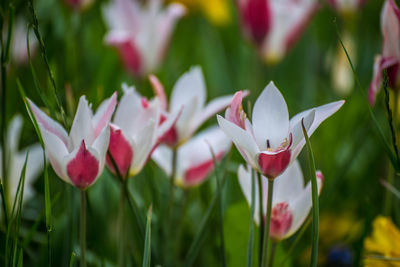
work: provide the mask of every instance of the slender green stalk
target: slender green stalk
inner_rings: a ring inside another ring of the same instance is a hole
[[[146,234],[144,248],[144,253],[143,258],[142,267],[150,267],[151,261],[151,226],[152,208],[152,204],[151,204],[148,211],[146,229]]]
[[[263,209],[264,204],[263,201],[262,179],[262,176],[260,175],[256,172],[257,179],[259,191],[258,189],[258,193],[259,209],[259,265],[260,267],[262,263],[263,243],[263,239],[265,227],[265,223],[263,219],[264,218]]]
[[[81,190],[80,209],[80,248],[81,252],[80,259],[80,266],[82,267],[86,267],[86,192],[85,190]]]
[[[278,245],[278,243],[274,241],[272,241],[271,248],[271,250],[269,260],[268,267],[273,267],[274,263],[275,254],[277,245]]]
[[[8,61],[10,45],[12,36],[13,28],[13,21],[15,9],[11,4],[9,8],[9,13],[8,30],[6,42],[4,42],[2,33],[0,35],[1,57],[0,61],[1,67],[1,113],[0,138],[1,146],[3,150],[2,159],[2,182],[3,186],[1,191],[1,195],[3,204],[4,213],[3,213],[6,230],[8,227],[8,222],[7,199],[7,166],[7,162],[8,152],[5,145],[6,143],[6,128],[7,100],[7,79],[6,66]],[[0,22],[1,29],[3,28],[4,14],[1,14],[1,24]]]
[[[177,148],[175,147],[172,152],[172,170],[170,179],[169,196],[167,211],[168,224],[170,227],[171,223],[171,216],[174,200],[175,180],[177,164]]]
[[[247,267],[251,267],[252,265],[254,241],[254,223],[255,203],[256,199],[255,197],[256,193],[255,186],[255,175],[256,171],[255,170],[251,170],[252,173],[251,178],[251,203],[250,222],[249,237],[247,255]]]
[[[125,215],[124,217],[125,209],[125,193],[126,181],[123,181],[121,184],[119,210],[119,262],[119,266],[123,267],[125,264],[124,258],[125,252],[125,237],[124,239],[125,233]]]
[[[267,212],[265,220],[265,227],[264,231],[263,244],[262,263],[262,267],[266,267],[267,265],[268,251],[268,246],[270,230],[271,213],[272,209],[272,204],[273,190],[274,180],[272,179],[268,179],[268,187],[267,204],[266,202],[267,208]],[[261,217],[260,220],[260,224],[262,220],[262,218]]]
[[[318,250],[319,223],[319,210],[318,187],[317,183],[315,163],[311,145],[307,132],[304,126],[304,122],[302,119],[302,128],[306,143],[311,176],[312,198],[312,244],[311,259],[310,266],[315,267],[317,266]]]

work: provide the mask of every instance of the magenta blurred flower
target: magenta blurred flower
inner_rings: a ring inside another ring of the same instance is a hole
[[[49,117],[35,105],[29,98],[28,102],[38,123],[48,157],[53,168],[57,175],[66,182],[84,190],[90,186],[95,182],[102,172],[104,167],[110,136],[109,122],[113,114],[117,99],[117,95],[115,92],[111,97],[103,102],[99,107],[94,115],[84,95],[80,99],[78,107],[69,135],[61,125]]]
[[[148,101],[137,93],[134,87],[129,87],[123,84],[124,94],[117,107],[113,121],[110,125],[111,132],[110,137],[109,151],[117,166],[120,173],[125,177],[128,173],[132,176],[138,173],[143,167],[150,157],[152,152],[158,144],[160,137],[164,135],[166,131],[170,129],[178,116],[180,111],[173,112],[161,125],[161,106],[158,98]],[[107,155],[107,166],[113,171],[115,171],[111,160]]]
[[[232,102],[232,95],[224,96],[216,98],[211,101],[206,105],[206,90],[204,78],[200,67],[192,67],[189,71],[183,74],[174,85],[169,105],[162,85],[155,76],[151,76],[150,80],[164,110],[163,116],[168,117],[170,113],[175,113],[181,110],[181,113],[178,119],[171,129],[161,139],[162,142],[170,146],[180,145],[187,141],[204,122],[212,116],[226,107]],[[245,92],[246,96],[249,92]]]
[[[379,90],[383,79],[382,72],[385,68],[387,70],[389,86],[393,89],[397,89],[399,86],[399,78],[400,74],[399,70],[400,58],[400,11],[394,0],[386,0],[381,13],[381,29],[383,37],[382,53],[375,58],[373,79],[369,88],[369,100],[371,105],[374,105],[376,96]]]
[[[327,1],[334,9],[343,14],[347,14],[356,12],[359,9],[368,1],[366,0],[327,0]]]
[[[23,202],[27,201],[34,193],[33,183],[43,168],[43,151],[40,144],[36,143],[20,150],[19,149],[19,143],[23,122],[22,116],[16,115],[10,122],[7,129],[6,141],[5,146],[6,144],[5,150],[0,146],[0,173],[1,175],[3,170],[2,161],[3,153],[6,153],[7,157],[6,156],[7,164],[6,162],[7,182],[3,184],[6,185],[5,191],[7,195],[5,199],[9,200],[8,205],[12,204],[14,202],[21,174],[27,153],[29,152],[25,175],[25,183],[23,197]]]
[[[288,238],[298,230],[304,222],[310,212],[312,205],[311,183],[309,182],[304,188],[304,180],[300,165],[296,159],[278,178],[274,183],[272,205],[270,232],[271,238],[277,241]],[[246,169],[242,164],[238,171],[238,180],[247,201],[251,206],[251,170],[250,166]],[[266,212],[268,185],[267,179],[261,179],[263,196],[262,206],[264,217]],[[318,193],[320,195],[324,179],[321,172],[316,172],[317,177]],[[260,221],[259,215],[260,205],[259,201],[255,201],[255,208],[254,219],[258,225]],[[259,189],[257,181],[255,184],[255,195],[258,196]]]
[[[314,0],[239,0],[238,4],[242,22],[243,29],[245,33],[257,46],[261,55],[269,63],[274,63],[280,61],[300,36],[306,26],[317,9],[318,5],[318,1]]]
[[[184,187],[189,187],[197,185],[203,182],[214,168],[214,163],[211,151],[213,152],[217,160],[219,160],[230,150],[231,142],[226,136],[218,127],[213,126],[199,133],[177,149],[177,162],[175,182]],[[172,162],[173,152],[171,148],[165,145],[161,145],[153,153],[152,158],[166,174],[169,178],[172,173]]]
[[[287,168],[289,164],[295,160],[305,144],[305,140],[302,131],[301,120],[304,119],[304,124],[309,137],[323,121],[334,113],[344,104],[343,100],[331,103],[304,111],[296,115],[289,121],[289,115],[286,103],[281,93],[275,86],[271,81],[266,87],[258,98],[254,106],[252,114],[252,125],[241,108],[241,92],[236,93],[230,107],[226,112],[225,119],[217,114],[218,122],[221,128],[232,140],[245,160],[254,168],[262,174],[270,179],[277,177]]]
[[[134,75],[144,75],[154,71],[160,64],[162,59],[167,51],[167,47],[174,27],[177,20],[184,15],[185,10],[182,5],[175,3],[171,4],[165,9],[162,8],[161,0],[148,0],[144,7],[136,0],[113,0],[107,5],[103,7],[103,15],[109,30],[105,38],[107,44],[114,46],[118,49],[123,62],[126,68]]]

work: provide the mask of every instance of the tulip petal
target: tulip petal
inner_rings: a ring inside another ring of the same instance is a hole
[[[171,166],[172,162],[172,150],[168,147],[165,145],[159,145],[152,154],[152,158],[161,169],[166,173],[167,177],[170,177],[172,172]]]
[[[184,178],[184,182],[185,186],[194,186],[199,184],[203,182],[211,172],[213,170],[214,166],[214,159],[210,159],[198,165],[194,166],[193,166],[185,171]],[[218,161],[223,157],[224,153],[225,152],[221,152],[215,156]]]
[[[92,112],[86,99],[85,96],[81,96],[78,107],[71,129],[70,134],[70,138],[72,143],[72,147],[75,148],[81,146],[82,139],[83,141],[84,139],[86,144],[91,145],[94,139],[94,134],[92,122]]]
[[[7,128],[7,144],[6,149],[7,147],[6,153],[8,153],[11,155],[17,152],[18,150],[19,143],[21,131],[22,130],[23,120],[21,115],[16,115],[9,123],[8,127]]]
[[[259,152],[259,149],[255,141],[252,136],[241,128],[234,124],[228,121],[219,115],[217,115],[218,124],[225,133],[246,156],[245,160],[247,160],[250,165],[257,168],[258,164],[256,160],[256,157]]]
[[[114,92],[112,96],[101,103],[94,116],[93,116],[94,138],[97,138],[99,135],[108,124],[113,114],[117,101],[117,92]]]
[[[178,80],[174,86],[171,97],[170,104],[170,111],[172,112],[178,110],[183,106],[186,108],[189,103],[193,98],[197,99],[198,105],[195,114],[197,114],[204,105],[206,98],[206,90],[204,78],[200,67],[192,67],[189,71],[183,74]]]
[[[270,179],[273,179],[282,174],[283,170],[284,172],[290,163],[291,153],[289,149],[287,149],[277,152],[270,153],[266,152],[262,152],[258,154],[258,162],[261,173],[265,176]]]
[[[43,140],[46,152],[50,162],[56,174],[63,180],[69,183],[71,183],[67,175],[66,168],[64,160],[68,155],[69,153],[65,143],[56,135],[44,129],[41,129],[41,133]]]
[[[293,219],[292,224],[289,231],[286,233],[285,237],[289,237],[297,231],[304,222],[308,215],[311,209],[312,205],[311,182],[309,182],[298,197],[290,201],[289,204],[293,213]],[[323,178],[319,172],[317,176],[318,196],[320,193],[322,188],[323,182]]]
[[[84,189],[88,187],[93,184],[99,173],[99,162],[94,154],[95,151],[91,151],[86,148],[85,142],[83,139],[81,142],[81,146],[68,156],[69,160],[66,166],[68,176],[74,185],[79,188]]]
[[[139,133],[133,137],[134,156],[132,164],[130,169],[130,173],[132,176],[138,173],[143,167],[149,158],[156,142],[156,130],[157,124],[154,120],[150,120],[145,127],[142,128]]]
[[[344,100],[339,100],[341,101],[332,102],[312,109],[304,111],[298,114],[291,119],[291,123],[294,125],[296,124],[295,122],[301,121],[301,118],[306,117],[311,110],[315,110],[315,116],[311,126],[310,127],[307,132],[309,138],[313,133],[319,126],[321,123],[337,111],[338,111],[345,102]],[[305,144],[304,136],[298,144],[293,144],[291,159],[291,163],[298,156]]]
[[[52,119],[46,114],[42,111],[29,99],[27,99],[28,103],[29,104],[35,118],[41,129],[41,133],[42,133],[44,129],[52,133],[58,137],[66,145],[68,145],[68,139],[69,141],[68,135],[64,128],[57,122]]]
[[[155,94],[158,98],[160,102],[162,110],[167,110],[168,106],[168,102],[167,97],[165,93],[164,87],[162,84],[155,75],[150,75],[149,78],[151,84],[153,88]]]
[[[303,191],[304,185],[304,181],[302,171],[299,163],[296,159],[281,175],[276,178],[274,184],[273,203],[289,202],[293,199],[297,198],[299,194]]]
[[[109,151],[117,166],[120,173],[124,176],[128,172],[132,162],[133,158],[133,153],[132,146],[127,137],[123,134],[122,130],[114,126],[110,126],[110,134]],[[115,173],[114,167],[110,159],[107,155],[107,164],[110,169]]]
[[[303,131],[302,128],[302,121],[304,118],[304,126],[307,132],[309,130],[315,118],[315,109],[311,109],[301,113],[304,116],[297,116],[297,115],[290,120],[290,132],[292,135],[292,146],[295,147],[304,137]]]
[[[107,150],[108,150],[110,138],[110,127],[106,126],[100,133],[98,137],[94,140],[93,144],[88,148],[93,149],[97,152],[97,154],[93,156],[98,156],[97,159],[99,162],[99,172],[100,174],[103,170],[105,162]]]
[[[228,106],[229,106],[232,101],[233,97],[232,95],[227,95],[229,96],[225,96],[216,98],[208,103],[205,107],[192,122],[191,126],[190,127],[190,132],[193,133],[208,119]]]
[[[284,139],[288,137],[289,125],[289,116],[286,103],[281,93],[275,86],[273,82],[270,82],[265,88],[255,103],[253,110],[252,119],[254,134],[258,145],[261,150],[267,150],[267,140],[269,140],[270,148],[274,149],[280,146]]]

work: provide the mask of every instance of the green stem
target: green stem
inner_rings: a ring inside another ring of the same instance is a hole
[[[272,240],[271,249],[270,256],[269,260],[268,267],[273,267],[274,263],[274,258],[276,250],[277,244],[277,242],[273,241]]]
[[[177,163],[177,148],[173,148],[172,155],[172,170],[170,179],[169,198],[167,212],[168,223],[170,226],[171,222],[171,216],[172,208],[174,200],[175,180]]]
[[[265,226],[264,233],[263,244],[262,263],[262,267],[266,267],[267,265],[268,251],[268,247],[270,228],[271,215],[272,205],[273,190],[274,180],[272,179],[268,179],[268,185],[267,206],[267,212],[265,220]],[[261,216],[260,221],[262,221],[262,217]],[[258,190],[262,190],[262,186],[261,188]]]
[[[263,241],[264,231],[265,227],[263,217],[264,217],[263,212],[263,200],[262,179],[261,175],[260,175],[256,172],[257,179],[258,185],[259,191],[258,189],[259,207],[260,207],[259,210],[259,266],[261,266],[263,249]]]
[[[124,260],[125,250],[125,237],[124,239],[125,231],[125,222],[124,218],[125,208],[125,193],[126,181],[123,181],[121,184],[120,196],[119,213],[119,262],[119,266],[125,266]]]
[[[80,247],[81,251],[80,264],[81,267],[86,267],[86,192],[85,190],[81,190],[80,210]]]
[[[256,202],[255,204],[256,199],[255,194],[255,175],[256,171],[255,170],[251,170],[252,175],[251,178],[251,203],[250,222],[249,237],[247,255],[247,267],[251,267],[252,265],[253,260],[252,253],[253,255],[254,231],[254,218],[255,208]]]

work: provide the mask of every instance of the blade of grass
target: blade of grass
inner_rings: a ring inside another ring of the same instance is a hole
[[[304,126],[304,119],[302,119],[302,128],[304,137],[305,137],[308,154],[308,158],[311,176],[312,198],[312,244],[311,259],[310,266],[317,267],[318,249],[318,245],[319,223],[319,204],[318,193],[316,173],[315,163],[311,145],[307,132]]]
[[[7,101],[7,76],[6,65],[8,60],[9,54],[9,50],[12,36],[14,16],[15,11],[14,7],[10,3],[9,8],[9,13],[8,30],[6,43],[4,46],[3,34],[0,34],[1,58],[1,83],[2,87],[1,100],[1,119],[0,132],[1,136],[0,138],[1,146],[4,152],[2,156],[2,182],[4,186],[2,192],[2,200],[5,205],[3,205],[4,213],[4,218],[6,229],[8,228],[8,215],[6,197],[7,193],[7,170],[6,166],[7,162],[7,153],[5,148],[6,140],[5,141],[6,135],[6,129],[7,107],[6,109]],[[3,26],[4,16],[5,15],[1,14],[1,26]]]
[[[400,199],[400,191],[386,181],[384,180],[380,180],[380,183],[389,191],[395,196]]]
[[[385,151],[393,165],[393,166],[397,172],[400,172],[400,164],[389,145],[381,128],[377,119],[370,106],[368,102],[367,97],[360,82],[357,74],[354,67],[347,50],[344,45],[340,36],[339,30],[335,18],[334,22],[338,39],[345,53],[353,73],[355,81],[362,95],[366,100],[366,102],[365,102],[372,120],[375,127],[377,131],[381,141],[383,143]]]
[[[147,217],[146,232],[145,236],[144,251],[143,262],[142,267],[150,267],[151,259],[151,227],[152,207],[152,203],[149,208],[148,214]]]
[[[40,132],[39,126],[33,113],[31,109],[26,100],[26,95],[24,89],[17,77],[17,85],[21,96],[23,100],[28,113],[32,121],[40,143],[43,149],[44,174],[45,208],[46,227],[47,231],[47,235],[48,243],[47,241],[48,262],[48,266],[51,266],[51,234],[52,230],[51,209],[51,198],[49,182],[48,175],[48,171],[46,161],[45,149],[43,139]]]
[[[27,35],[26,39],[27,45],[27,51],[29,64],[31,72],[33,78],[34,86],[36,90],[42,101],[50,112],[51,116],[51,117],[56,118],[56,114],[54,109],[48,102],[43,90],[41,88],[38,81],[35,69],[34,69],[31,58],[29,38],[30,29],[31,25],[28,25]]]
[[[249,237],[247,253],[247,267],[251,267],[252,265],[252,261],[254,242],[254,223],[255,203],[255,190],[255,170],[251,170],[252,173],[251,178],[251,203],[250,222]]]
[[[34,10],[33,2],[34,1],[30,0],[28,2],[28,8],[32,17],[32,27],[34,31],[36,37],[38,41],[40,51],[47,71],[53,88],[54,97],[56,101],[56,103],[60,111],[64,124],[67,130],[68,128],[65,112],[63,107],[58,97],[57,87],[56,84],[55,79],[48,62],[45,46],[39,30],[39,25],[35,9]]]
[[[215,154],[210,144],[207,141],[212,156],[214,167],[214,172],[216,179],[217,183],[218,199],[217,197],[218,205],[218,221],[221,245],[220,246],[220,254],[222,265],[224,267],[226,267],[225,244],[224,232],[223,223],[223,205],[222,198],[223,188],[221,184],[221,178],[219,174],[219,165],[216,158]]]
[[[69,267],[73,267],[74,265],[74,263],[76,255],[73,251],[71,254],[71,256],[69,266]]]
[[[214,207],[217,201],[219,192],[217,190],[216,192],[211,200],[206,212],[200,224],[199,229],[196,234],[193,240],[185,257],[185,266],[192,266],[205,239],[207,230],[208,230],[207,226],[212,214],[214,210]],[[226,176],[225,176],[227,164],[231,154],[231,151],[225,159],[222,169],[223,170],[221,182],[222,187],[225,184]]]
[[[400,262],[400,258],[396,257],[387,257],[379,255],[365,255],[364,258],[369,259],[377,260],[377,261],[394,262]]]
[[[17,266],[19,267],[23,267],[23,250],[24,249],[20,248],[19,253]]]

